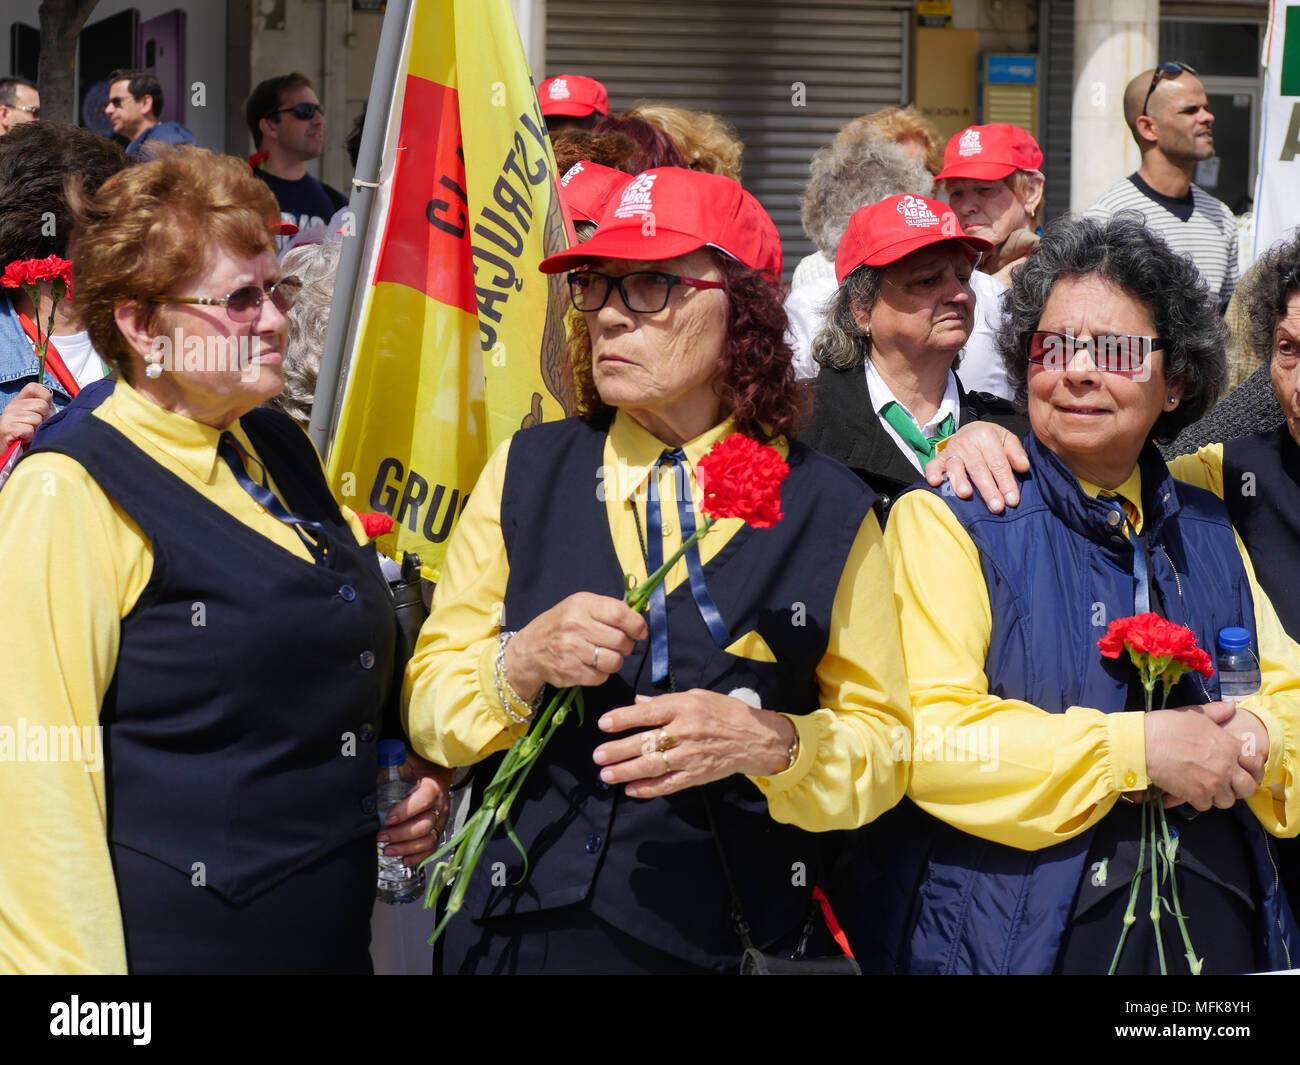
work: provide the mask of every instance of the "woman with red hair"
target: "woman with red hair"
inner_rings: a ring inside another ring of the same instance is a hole
[[[743,946],[782,953],[825,953],[812,887],[824,886],[839,840],[826,830],[857,828],[895,804],[907,782],[907,765],[892,754],[911,722],[872,495],[850,473],[789,439],[798,409],[778,285],[782,257],[776,228],[754,198],[728,178],[667,166],[629,180],[590,241],[542,262],[545,273],[566,272],[577,321],[571,348],[582,416],[520,432],[491,458],[452,537],[431,613],[407,672],[404,695],[413,743],[426,757],[446,766],[475,765],[522,736],[549,689],[585,685],[586,716],[557,731],[510,813],[528,868],[508,838],[490,844],[468,887],[464,911],[446,932],[446,970],[464,972],[734,972]],[[724,519],[673,568],[645,618],[623,603],[624,590],[658,568],[699,522],[693,503],[696,465],[715,443],[736,432],[774,447],[791,467],[780,493],[784,519],[761,531]]]

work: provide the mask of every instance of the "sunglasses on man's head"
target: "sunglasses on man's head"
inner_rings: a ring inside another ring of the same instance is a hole
[[[288,112],[301,121],[309,121],[318,113],[323,114],[323,108],[319,103],[301,102],[290,107],[277,109],[273,114],[278,115]]]
[[[266,284],[265,288],[252,284],[244,286],[224,297],[185,297],[165,296],[155,297],[152,302],[159,303],[174,303],[224,307],[232,321],[244,323],[253,321],[259,316],[265,296],[269,296],[274,306],[282,312],[286,312],[293,306],[301,291],[302,282],[297,276],[289,276]]]
[[[1149,87],[1146,94],[1140,115],[1146,116],[1149,101],[1158,83],[1164,78],[1175,79],[1185,72],[1197,77],[1199,76],[1196,70],[1186,63],[1176,62],[1162,62],[1156,67]]]
[[[1022,337],[1023,349],[1029,362],[1057,371],[1065,370],[1070,364],[1079,348],[1086,348],[1094,364],[1100,371],[1126,375],[1136,375],[1143,372],[1150,351],[1165,347],[1166,342],[1163,338],[1125,335],[1098,335],[1091,338],[1081,338],[1057,332],[1039,330],[1025,333]]]

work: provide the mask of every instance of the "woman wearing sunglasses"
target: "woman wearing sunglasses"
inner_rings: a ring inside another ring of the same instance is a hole
[[[760,951],[834,953],[812,888],[823,887],[843,829],[862,825],[896,803],[906,782],[906,761],[895,760],[893,744],[908,733],[908,707],[880,537],[869,493],[852,474],[788,438],[798,409],[779,291],[781,252],[776,228],[755,199],[726,177],[665,166],[638,174],[610,203],[593,239],[542,262],[544,273],[566,272],[577,319],[571,351],[583,416],[519,432],[489,462],[452,537],[432,609],[407,672],[408,722],[415,747],[444,766],[473,765],[511,746],[553,688],[585,685],[585,718],[565,722],[541,757],[509,814],[528,865],[508,838],[491,843],[471,879],[463,910],[447,928],[445,970],[460,972],[734,973],[743,950],[733,900]],[[765,530],[724,519],[677,565],[645,617],[624,605],[625,573],[638,584],[672,554],[700,518],[693,503],[696,466],[713,445],[734,432],[775,447],[791,466],[780,493],[784,518]],[[477,778],[485,786],[495,760]]]
[[[377,738],[395,698],[393,613],[389,591],[356,516],[334,504],[312,446],[288,417],[257,407],[281,389],[287,311],[299,290],[296,279],[281,277],[272,244],[279,216],[271,193],[237,160],[186,147],[129,170],[73,204],[79,223],[72,242],[78,308],[95,345],[120,376],[103,402],[19,463],[0,497],[0,568],[6,588],[0,670],[6,679],[6,724],[53,739],[17,771],[0,774],[0,794],[10,826],[0,843],[0,865],[21,872],[3,888],[0,969],[57,972],[367,972],[368,929],[375,888]],[[399,808],[385,832],[412,862],[431,847],[436,784],[428,779]]]
[[[1148,784],[1161,789],[1178,847],[1177,886],[1194,945],[1208,973],[1291,967],[1297,949],[1295,921],[1277,884],[1276,855],[1265,834],[1295,835],[1300,795],[1294,785],[1300,718],[1300,665],[1218,499],[1172,478],[1154,445],[1203,414],[1222,380],[1222,328],[1196,269],[1129,215],[1104,223],[1087,220],[1054,231],[1014,278],[999,344],[1031,423],[1016,507],[998,514],[949,490],[912,492],[895,505],[887,534],[917,728],[911,787],[912,839],[924,839],[899,882],[912,885],[894,965],[915,972],[1105,973],[1112,961],[1139,856],[1142,803]],[[1096,644],[1113,620],[1148,611],[1188,627],[1211,653],[1221,628],[1247,628],[1262,667],[1261,693],[1237,703],[1221,699],[1218,676],[1185,675],[1162,708],[1144,716],[1142,691],[1127,657],[1103,658]],[[1159,966],[1148,875],[1118,971],[1155,972]],[[1188,964],[1172,918],[1162,924],[1171,972],[1187,972]]]

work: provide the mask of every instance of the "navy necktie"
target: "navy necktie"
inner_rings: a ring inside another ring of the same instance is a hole
[[[324,561],[326,540],[323,527],[319,522],[297,517],[290,513],[270,489],[266,485],[265,468],[257,462],[262,471],[260,484],[249,477],[244,465],[245,457],[251,462],[258,461],[247,453],[229,431],[221,433],[218,445],[218,452],[230,468],[241,488],[274,517],[293,528],[318,564]]]
[[[1130,530],[1130,539],[1134,552],[1134,579],[1135,583],[1134,614],[1150,613],[1150,587],[1145,545],[1129,517],[1120,497],[1106,497],[1106,502],[1120,514],[1121,519],[1120,526],[1127,524]]]
[[[647,542],[646,549],[648,574],[652,574],[663,565],[663,529],[658,487],[660,466],[673,465],[674,494],[677,498],[681,541],[686,542],[696,531],[694,511],[690,493],[686,488],[685,455],[681,448],[663,453],[652,472],[647,502]],[[712,638],[721,649],[731,642],[728,629],[707,589],[697,543],[693,544],[686,553],[689,581],[693,597]],[[652,593],[649,605],[649,621],[653,683],[661,683],[668,677],[669,665],[665,585],[661,582]]]

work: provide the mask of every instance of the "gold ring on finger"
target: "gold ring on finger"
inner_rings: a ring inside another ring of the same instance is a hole
[[[598,657],[602,649],[600,646],[596,646],[593,651],[592,668],[599,669],[598,664]]]
[[[669,759],[668,753],[665,751],[660,751],[664,767],[664,776],[672,772],[673,772]]]
[[[678,741],[664,730],[660,728],[656,744],[656,749],[661,752],[665,752],[672,749],[677,746]]]

